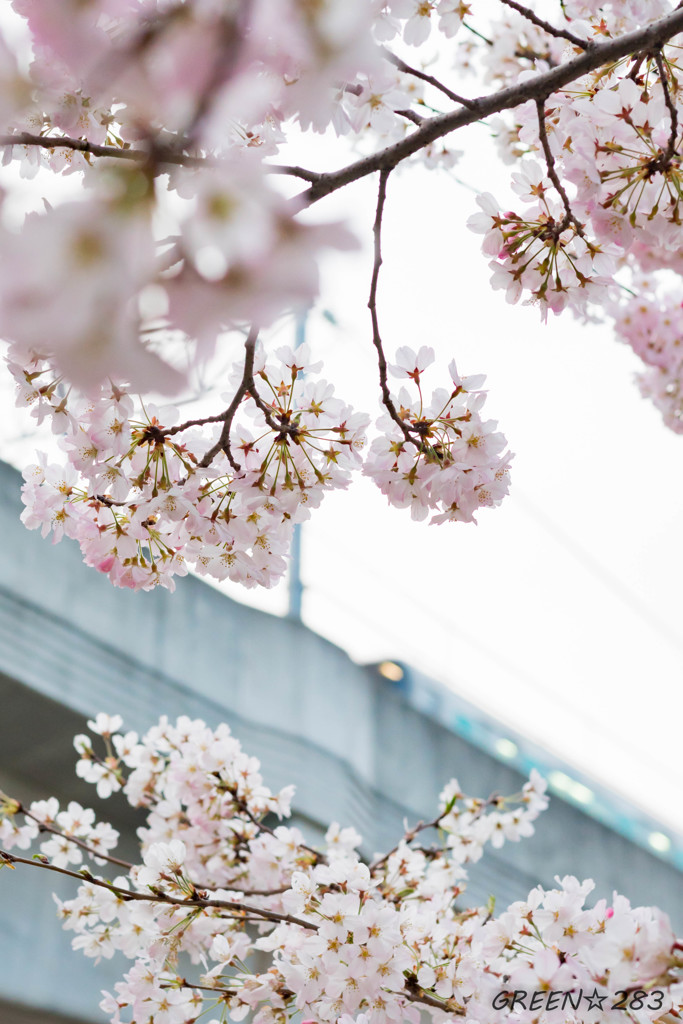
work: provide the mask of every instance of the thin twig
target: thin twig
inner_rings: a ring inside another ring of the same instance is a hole
[[[244,397],[250,397],[263,414],[268,426],[281,437],[294,436],[300,432],[297,424],[274,418],[272,406],[265,402],[259,394],[254,375],[254,367],[255,347],[258,336],[258,329],[252,326],[245,341],[245,357],[242,380],[229,406],[224,412],[208,417],[189,421],[163,431],[164,436],[174,435],[192,426],[202,425],[217,422],[223,422],[223,426],[219,439],[206,453],[197,465],[202,468],[208,467],[219,452],[223,450],[235,472],[240,472],[241,468],[232,455],[230,440],[230,434],[234,417]]]
[[[298,434],[298,428],[295,424],[286,422],[282,420],[276,420],[273,416],[274,410],[272,406],[265,402],[258,391],[255,379],[252,374],[248,391],[250,396],[263,415],[268,426],[274,431],[284,436]]]
[[[189,982],[185,979],[169,983],[164,983],[160,984],[160,989],[189,989],[214,993],[217,997],[222,998],[228,995],[237,995],[243,990],[239,989],[231,989],[214,986],[205,986]]]
[[[25,817],[30,819],[37,823],[41,832],[47,832],[64,839],[72,843],[84,851],[99,859],[118,866],[128,869],[133,867],[132,863],[107,854],[99,851],[77,837],[69,834],[44,822],[25,809],[20,804],[19,811]]]
[[[545,159],[548,175],[561,198],[565,211],[565,215],[562,221],[554,226],[554,230],[558,236],[568,227],[572,225],[580,236],[584,235],[583,226],[573,213],[567,192],[557,173],[554,157],[549,142],[545,121],[545,99],[537,99],[536,104],[538,119],[539,136]]]
[[[565,29],[558,28],[540,18],[530,9],[515,0],[500,0],[501,3],[516,11],[529,21],[549,34],[559,38],[563,38],[584,51],[588,51],[594,48],[596,44],[593,41],[582,39]]]
[[[371,874],[386,863],[391,856],[398,851],[401,842],[411,843],[418,834],[428,829],[438,827],[443,818],[449,813],[451,808],[448,808],[435,818],[429,822],[420,821],[414,826],[406,831],[400,842],[385,854],[370,864],[369,869]],[[470,822],[481,816],[487,807],[496,805],[499,799],[499,794],[495,791],[486,800],[482,801],[479,807],[470,820]]]
[[[392,52],[385,47],[382,50],[384,57],[399,70],[405,74],[409,74],[429,84],[441,92],[454,102],[456,102],[466,107],[472,107],[473,101],[457,94],[451,90],[439,80],[435,77],[424,72],[408,64]]]
[[[405,108],[407,109],[398,109],[394,111],[394,113],[407,119],[419,126],[425,121],[425,117],[415,111]]]
[[[108,507],[127,507],[129,502],[117,501],[112,499],[105,495],[99,494],[95,494],[93,499],[100,502]]]
[[[666,72],[663,61],[661,46],[655,50],[655,60],[659,72],[666,105],[670,116],[671,126],[669,139],[667,149],[660,155],[662,165],[659,169],[665,172],[669,167],[673,158],[676,153],[676,140],[678,132],[678,114],[676,106],[673,101],[669,89]]]
[[[170,428],[164,428],[162,431],[163,435],[167,437],[180,433],[194,426],[201,426],[213,423],[226,421],[227,411],[210,416],[188,420],[180,424]]]
[[[53,827],[40,819],[27,810],[19,803],[18,812],[38,823],[40,832],[48,832],[65,839],[97,858],[120,867],[130,870],[134,867],[133,863],[104,853],[91,846],[79,838]],[[237,886],[226,886],[249,896],[270,896],[279,895],[287,891],[287,887],[267,890],[249,889],[242,889]],[[259,824],[247,809],[247,815],[254,823]],[[301,843],[303,848],[312,853],[317,852]],[[202,887],[196,883],[192,883],[198,889]]]
[[[199,166],[214,165],[218,162],[207,157],[199,157],[176,151],[168,147],[160,146],[152,150],[96,144],[84,139],[39,135],[26,132],[0,135],[0,147],[9,147],[18,145],[39,147],[46,149],[67,149],[99,157],[110,157],[145,164],[153,158],[155,164],[169,164],[189,166]]]
[[[56,872],[78,880],[104,888],[114,893],[124,901],[138,901],[149,902],[184,908],[217,908],[236,911],[236,918],[241,920],[244,915],[253,915],[263,920],[279,923],[288,923],[298,925],[309,930],[318,930],[318,925],[287,914],[282,914],[241,902],[217,900],[198,897],[182,899],[174,897],[160,890],[156,890],[152,895],[124,889],[94,876],[87,870],[76,872],[39,859],[29,859],[17,856],[0,849],[0,867],[4,863],[10,866],[21,864],[38,867]]]
[[[377,312],[377,292],[380,268],[382,264],[381,241],[382,220],[386,198],[386,190],[390,169],[381,169],[380,175],[376,213],[373,229],[374,245],[374,258],[368,306],[370,311],[372,326],[372,340],[377,352],[380,383],[383,403],[392,419],[400,428],[406,441],[421,449],[421,443],[415,440],[409,427],[399,415],[392,399],[387,378],[387,364],[380,333]]]
[[[228,787],[228,790],[231,794],[237,810],[245,815],[251,823],[255,825],[258,830],[271,836],[275,837],[275,832],[252,812],[245,800],[239,797],[236,787]],[[298,846],[314,856],[316,863],[322,863],[326,864],[327,860],[324,855],[303,843],[299,843]]]
[[[400,994],[406,998],[411,1002],[426,1005],[437,1008],[446,1013],[450,1013],[456,1016],[465,1016],[465,1009],[452,999],[440,999],[424,991],[419,984],[413,975],[406,980],[404,989]]]
[[[295,166],[263,163],[264,169],[268,172],[283,175],[294,176],[312,183],[316,182],[322,177],[320,173],[308,170],[299,166]]]
[[[385,854],[370,864],[369,869],[371,874],[384,865],[394,853],[398,851],[401,842],[409,843],[421,832],[430,828],[437,827],[444,816],[446,811],[436,818],[426,823],[422,821],[418,822],[413,828],[406,831],[400,842]]]
[[[230,443],[230,434],[233,420],[239,406],[253,383],[253,371],[256,342],[258,338],[258,328],[252,326],[245,341],[245,358],[243,376],[240,384],[227,410],[218,417],[218,421],[222,419],[224,423],[219,439],[206,453],[198,465],[203,468],[208,467],[219,451],[224,451],[231,465],[237,473],[241,468],[236,462],[232,454]]]

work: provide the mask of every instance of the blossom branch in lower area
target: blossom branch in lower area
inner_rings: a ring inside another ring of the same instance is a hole
[[[118,834],[74,801],[64,810],[53,797],[25,806],[5,795],[0,802],[0,867],[44,869],[70,878],[79,885],[73,898],[57,903],[64,927],[73,933],[72,947],[95,959],[124,956],[131,966],[100,1005],[113,1022],[153,1020],[158,1024],[191,1024],[201,1014],[222,1021],[252,1015],[256,1024],[284,1024],[295,1012],[322,1024],[418,1024],[421,1012],[438,1024],[453,1016],[479,1024],[503,1024],[508,1018],[510,1000],[537,1005],[537,992],[554,996],[543,1001],[542,1024],[562,1024],[566,1017],[563,1001],[570,1000],[576,1024],[594,1024],[595,1010],[625,998],[641,1022],[675,1020],[683,1001],[681,945],[661,910],[631,906],[621,895],[586,905],[593,884],[564,876],[554,890],[537,889],[494,916],[493,905],[471,906],[467,899],[468,865],[480,859],[488,843],[496,848],[532,834],[535,819],[546,805],[545,784],[537,773],[513,797],[467,798],[455,779],[442,790],[437,816],[410,829],[392,849],[367,864],[359,852],[361,838],[353,828],[331,823],[321,850],[311,848],[295,825],[262,826],[265,815],[289,816],[293,787],[274,793],[264,785],[257,760],[246,755],[225,724],[213,730],[200,721],[163,719],[143,736],[121,732],[121,717],[101,714],[89,726],[107,748],[96,762],[95,741],[77,736],[78,774],[98,785],[104,777],[94,766],[108,761],[118,783],[107,789],[146,809],[139,859],[111,881],[97,876],[83,861],[103,862],[96,853],[116,848]],[[414,841],[430,829],[436,839],[425,849]],[[600,1020],[619,1021],[618,1010],[600,1015]],[[37,848],[32,858],[12,852]],[[11,884],[12,874],[3,872],[1,884]],[[195,968],[188,978],[187,958]]]

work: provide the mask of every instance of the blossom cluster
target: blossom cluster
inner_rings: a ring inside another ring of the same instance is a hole
[[[502,213],[493,197],[488,192],[476,197],[482,212],[469,218],[468,225],[472,231],[484,234],[483,252],[494,257],[490,264],[493,271],[491,282],[493,289],[505,289],[507,302],[514,303],[526,292],[532,301],[540,306],[545,316],[550,309],[557,314],[567,307],[581,313],[589,302],[603,300],[606,288],[610,285],[616,263],[606,247],[590,241],[581,226],[567,215],[558,200],[552,198],[550,183],[539,165],[529,161],[518,180],[523,182],[523,189],[539,197],[537,203],[524,211],[524,218],[512,211]]]
[[[522,204],[518,210],[504,211],[491,194],[478,196],[481,212],[470,218],[469,228],[484,235],[483,252],[491,258],[492,287],[504,289],[510,303],[523,299],[539,306],[543,317],[569,309],[581,318],[614,319],[616,337],[629,343],[649,368],[637,376],[642,394],[652,399],[669,427],[680,433],[682,399],[677,348],[680,336],[679,298],[672,294],[670,271],[680,275],[681,163],[683,96],[680,87],[681,36],[677,34],[662,46],[619,58],[553,92],[542,105],[530,100],[492,122],[503,161],[515,166],[510,183]],[[479,47],[487,80],[508,87],[524,81],[530,70],[545,71],[585,51],[593,41],[614,38],[645,26],[672,13],[672,5],[665,0],[598,3],[588,0],[574,0],[563,4],[555,35],[517,11],[506,10],[491,28],[492,45]],[[460,62],[471,66],[473,44],[469,40]],[[531,4],[528,9],[544,17],[547,5]]]
[[[312,364],[305,345],[295,351],[283,346],[269,362],[260,346],[255,353],[252,378],[243,398],[243,419],[224,434],[228,413],[173,428],[179,410],[151,406],[110,382],[87,395],[65,388],[47,361],[36,356],[28,366],[12,362],[20,403],[30,406],[38,421],[49,416],[67,461],[49,463],[45,457],[25,470],[23,523],[58,541],[64,536],[78,540],[86,563],[106,574],[118,586],[144,590],[159,585],[173,588],[175,575],[184,575],[190,565],[199,574],[238,581],[248,586],[269,586],[285,572],[285,556],[295,524],[307,518],[328,490],[347,486],[351,471],[359,461],[367,419],[336,398],[332,386],[314,377],[321,364]],[[237,366],[233,383],[237,386],[242,370]]]
[[[443,790],[435,820],[410,828],[393,849],[368,860],[360,854],[361,838],[354,828],[331,824],[321,845],[309,845],[295,824],[268,824],[269,816],[290,817],[293,787],[274,793],[264,784],[257,759],[247,755],[225,724],[211,730],[203,721],[162,719],[143,736],[121,732],[121,717],[102,714],[88,724],[98,739],[76,736],[79,775],[96,784],[102,797],[116,791],[147,814],[137,863],[113,856],[117,833],[93,822],[94,814],[72,803],[64,812],[53,798],[26,806],[4,795],[0,807],[0,864],[64,867],[79,864],[83,879],[74,898],[56,902],[65,928],[73,933],[72,946],[95,960],[120,955],[133,963],[100,1005],[113,1022],[154,1020],[158,1024],[190,1024],[201,1014],[214,1021],[240,1020],[250,1013],[257,1024],[282,1024],[297,1012],[321,1024],[394,1024],[430,1018],[438,1024],[454,1017],[489,1024],[508,1020],[500,993],[518,990],[595,990],[597,996],[656,987],[661,996],[657,1011],[635,1010],[630,1018],[645,1024],[682,1004],[680,947],[665,914],[653,908],[632,907],[622,895],[587,904],[594,883],[566,876],[550,891],[539,887],[495,916],[493,906],[469,906],[466,893],[468,865],[478,860],[486,848],[532,835],[534,818],[546,807],[545,784],[536,771],[516,796],[475,799],[465,796],[454,779]],[[542,1019],[550,1024],[566,1020],[566,1011],[548,1009]],[[574,1012],[573,1022],[598,1021],[594,1010]],[[40,856],[32,860],[17,853],[37,842]],[[618,1012],[601,1012],[600,1021],[622,1020]],[[106,864],[106,875],[91,866]]]
[[[642,394],[652,400],[668,427],[677,433],[683,433],[683,303],[680,295],[661,289],[656,275],[652,278],[640,277],[637,283],[638,291],[614,306],[615,336],[630,346],[646,365],[646,369],[638,374],[638,381]]]
[[[522,156],[522,176],[513,174],[512,186],[525,203],[546,202],[549,194],[556,204],[563,198],[555,181],[544,180],[535,161],[549,162],[543,142],[548,144],[553,170],[563,189],[568,189],[572,211],[590,239],[600,247],[614,242],[621,254],[630,251],[635,241],[651,249],[676,250],[680,195],[680,116],[683,102],[678,84],[680,37],[676,36],[658,50],[632,55],[578,78],[565,88],[557,90],[546,100],[541,124],[536,101],[525,102],[514,110],[514,122],[506,114],[497,124],[501,146],[513,157]],[[507,85],[523,80],[533,59],[533,66],[554,66],[564,58],[581,53],[581,48],[545,33],[519,14],[507,11],[495,34],[496,45],[483,48],[487,69]],[[566,27],[578,42],[613,37],[639,29],[672,12],[672,5],[663,0],[600,4],[580,1],[563,5]],[[505,47],[505,60],[495,49]]]
[[[292,527],[318,505],[326,488],[345,486],[359,459],[367,419],[334,397],[330,386],[294,371],[295,355],[234,370],[226,411],[181,425],[177,413],[141,395],[178,395],[186,383],[184,367],[203,365],[238,332],[256,334],[315,302],[323,251],[352,249],[358,242],[343,224],[305,217],[309,205],[364,173],[363,160],[337,175],[284,162],[303,133],[346,135],[354,155],[389,154],[371,166],[387,177],[404,158],[449,168],[457,158],[439,114],[473,115],[471,102],[430,73],[447,59],[454,74],[470,75],[485,86],[516,88],[607,41],[673,14],[673,0],[565,0],[555,5],[506,3],[490,17],[465,0],[69,0],[11,0],[12,47],[0,28],[0,130],[4,159],[26,176],[47,171],[82,183],[81,195],[30,209],[21,225],[14,177],[0,193],[0,335],[11,344],[9,360],[22,403],[51,422],[66,461],[42,458],[25,472],[26,525],[79,541],[85,559],[121,587],[168,586],[189,567],[215,578],[269,586],[282,575]],[[680,255],[681,34],[672,33],[660,43],[593,67],[541,93],[521,95],[491,121],[521,208],[507,211],[487,192],[469,225],[483,236],[494,279],[511,303],[525,297],[542,309],[597,319],[614,310],[619,325],[630,308],[620,291],[621,280],[683,271]],[[416,519],[473,521],[477,508],[499,504],[507,492],[509,455],[494,422],[483,419],[480,383],[465,383],[451,364],[451,386],[422,399],[422,348],[396,363],[418,389],[392,396],[381,381],[386,410],[364,466],[393,504],[409,508]],[[673,357],[642,376],[641,386],[678,430],[679,372]]]
[[[238,410],[229,405],[225,413],[178,424],[179,410],[170,406],[158,408],[110,381],[84,394],[66,386],[47,359],[34,355],[29,362],[16,346],[10,349],[10,367],[17,383],[17,404],[30,408],[37,421],[49,420],[66,461],[50,461],[45,454],[24,470],[22,522],[57,542],[65,536],[79,541],[85,563],[106,574],[116,586],[135,589],[174,588],[174,577],[193,571],[220,580],[229,579],[249,586],[272,586],[286,571],[286,557],[295,524],[305,521],[329,491],[347,487],[353,471],[360,467],[368,418],[335,397],[332,385],[316,377],[322,365],[311,361],[308,346],[278,348],[270,360],[259,342],[255,347],[250,380],[241,383],[245,367],[236,364],[230,382],[240,401]],[[380,419],[377,426],[386,433],[375,439],[364,468],[395,505],[411,504],[415,518],[442,507],[435,520],[471,520],[475,508],[498,503],[507,491],[507,458],[497,458],[506,440],[478,416],[485,394],[467,392],[484,377],[459,379],[452,364],[452,390],[435,392],[430,410],[403,411],[421,447],[396,445],[396,423]],[[397,356],[410,364],[424,361],[424,346],[419,355],[404,347]]]
[[[510,453],[502,453],[507,444],[495,421],[483,420],[480,414],[486,395],[480,388],[486,378],[482,375],[460,378],[454,360],[449,367],[452,387],[436,389],[428,399],[422,393],[422,373],[434,360],[434,350],[423,345],[417,354],[405,346],[397,351],[397,362],[389,367],[396,378],[407,378],[413,382],[417,393],[413,399],[405,387],[400,389],[397,402],[398,414],[396,420],[386,415],[379,422],[384,434],[373,441],[363,469],[398,508],[410,508],[413,519],[422,520],[432,511],[436,513],[430,522],[474,521],[474,512],[481,507],[498,505],[508,492]]]

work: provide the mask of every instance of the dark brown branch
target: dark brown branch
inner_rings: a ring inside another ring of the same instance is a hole
[[[272,164],[264,163],[264,167],[268,172],[277,174],[297,177],[312,183],[316,183],[321,177],[320,173],[308,170],[299,166],[295,166]]]
[[[223,427],[218,441],[210,448],[197,465],[202,468],[208,467],[219,452],[224,451],[231,465],[236,472],[240,472],[241,468],[232,455],[230,440],[230,434],[234,417],[244,397],[250,397],[263,414],[267,425],[280,436],[296,435],[299,431],[298,425],[274,418],[274,409],[260,397],[254,376],[254,365],[255,347],[258,336],[258,329],[252,326],[245,341],[245,359],[242,380],[228,408],[222,413],[209,417],[189,421],[164,431],[164,435],[176,434],[192,426],[216,422],[223,422]]]
[[[466,107],[472,107],[473,101],[456,94],[435,77],[409,65],[399,57],[386,48],[383,48],[383,54],[389,62],[402,72],[413,76],[429,84],[441,92],[454,102],[456,102]]]
[[[399,110],[395,110],[394,113],[407,119],[419,126],[426,120],[424,116],[410,109],[401,109]]]
[[[42,821],[20,805],[18,810],[27,818],[29,818],[38,824],[40,832],[46,832],[67,840],[86,852],[99,859],[107,862],[130,870],[134,866],[130,862],[117,858],[97,850],[79,838],[69,834]]]
[[[547,33],[558,38],[563,38],[584,51],[588,51],[594,48],[596,44],[593,41],[582,39],[567,30],[556,27],[540,18],[535,13],[525,6],[515,0],[500,0],[500,2],[519,13],[527,20],[543,30]]]
[[[680,4],[671,14],[636,31],[592,45],[576,58],[524,81],[491,94],[468,101],[466,107],[427,119],[406,138],[380,151],[336,171],[319,174],[310,187],[294,199],[296,209],[313,203],[348,184],[381,170],[391,170],[399,163],[437,140],[460,128],[505,110],[512,109],[530,100],[546,99],[553,93],[594,70],[632,55],[660,47],[683,29],[683,8]],[[150,160],[150,151],[96,145],[85,140],[64,138],[59,139],[22,133],[0,136],[0,146],[35,145],[50,149],[64,147],[100,156],[121,158],[144,163]],[[152,154],[156,164],[184,164],[194,166],[214,164],[209,158],[191,156],[165,146],[156,146]],[[293,174],[310,181],[314,172],[296,174],[297,170],[276,166],[273,173]]]
[[[0,866],[4,863],[10,866],[17,864],[40,867],[45,870],[50,870],[84,882],[105,888],[114,893],[124,901],[140,901],[157,903],[182,908],[196,908],[200,909],[217,908],[235,911],[236,918],[241,919],[245,915],[252,915],[262,920],[283,923],[295,924],[310,930],[319,930],[316,924],[285,914],[281,914],[241,902],[217,900],[197,896],[193,898],[179,899],[159,890],[152,894],[147,894],[124,889],[94,876],[86,870],[77,872],[62,868],[41,859],[30,859],[17,856],[0,849]]]
[[[507,109],[512,109],[529,100],[547,99],[551,94],[593,70],[633,54],[660,46],[683,29],[683,9],[680,5],[670,15],[628,34],[594,44],[580,56],[523,82],[486,96],[467,101],[467,107],[427,119],[407,138],[374,154],[337,171],[319,174],[309,189],[296,198],[297,208],[302,203],[309,205],[352,182],[383,169],[391,170],[399,163],[438,139],[462,127]],[[0,136],[0,146],[35,145],[47,148],[68,148],[100,156],[121,158],[144,163],[151,159],[148,151],[96,145],[85,140],[65,138],[60,139],[23,133]],[[195,166],[213,163],[209,158],[191,156],[166,147],[155,147],[153,156],[157,164],[169,163]],[[296,173],[304,169],[287,168],[276,165],[273,173],[285,173],[311,180],[314,172]]]
[[[554,68],[558,66],[558,62],[551,57],[549,52],[543,53],[534,50],[530,48],[526,48],[518,47],[515,51],[515,56],[518,58],[533,61],[544,61],[549,67]]]
[[[426,823],[422,821],[418,822],[412,829],[407,830],[402,838],[401,842],[409,843],[421,832],[433,827],[437,827],[444,816],[445,812],[436,818]],[[395,845],[392,849],[372,863],[369,868],[371,874],[384,865],[393,854],[399,849],[400,843]]]
[[[239,472],[241,467],[236,463],[232,454],[230,444],[230,433],[234,417],[241,402],[253,384],[253,372],[255,347],[258,336],[258,329],[252,326],[245,341],[245,360],[242,380],[227,410],[216,421],[223,420],[224,424],[218,441],[212,446],[199,463],[200,467],[207,468],[220,450],[224,451],[234,471]]]
[[[565,63],[515,85],[471,101],[469,107],[430,118],[406,138],[368,157],[359,160],[337,171],[319,175],[320,179],[296,199],[297,207],[303,202],[309,205],[344,186],[380,170],[391,170],[399,163],[438,139],[462,127],[507,109],[512,109],[529,100],[546,99],[554,92],[596,69],[640,51],[660,45],[683,30],[683,9],[678,9],[669,15],[634,32],[596,44],[588,51]]]
[[[247,802],[238,795],[236,786],[227,786],[227,791],[231,793],[236,809],[247,817],[250,822],[255,825],[259,831],[274,837],[275,835],[274,831],[253,813],[249,807]],[[303,843],[299,843],[299,847],[312,855],[315,859],[315,863],[327,863],[327,859],[319,852]],[[250,394],[253,398],[253,392],[250,388]],[[278,429],[277,422],[274,429]]]
[[[671,126],[669,139],[667,148],[661,155],[662,170],[665,172],[669,167],[673,158],[676,153],[676,140],[678,132],[678,114],[677,109],[672,99],[662,56],[661,46],[655,50],[655,59],[660,77],[666,105],[670,116]]]
[[[252,374],[248,391],[250,396],[263,415],[268,426],[274,431],[284,435],[297,433],[298,429],[294,424],[276,420],[273,416],[274,411],[273,407],[263,400],[258,391],[254,377]]]
[[[48,832],[73,843],[81,849],[97,858],[128,870],[132,869],[134,865],[132,863],[99,851],[75,836],[70,835],[42,821],[32,814],[19,803],[18,812],[31,819],[39,825],[40,832]],[[287,891],[286,887],[268,890],[242,889],[237,886],[229,887],[248,896],[270,896],[279,895]],[[302,847],[313,853],[317,853],[306,846]],[[195,888],[201,887],[195,884]]]
[[[404,990],[400,993],[411,1002],[426,1005],[437,1008],[444,1012],[459,1016],[465,1016],[465,1009],[453,999],[440,999],[424,991],[419,984],[415,976],[411,975],[406,980]]]
[[[170,428],[166,428],[162,430],[163,436],[168,437],[184,431],[194,426],[201,426],[213,423],[225,421],[227,415],[227,411],[210,416],[188,420],[180,424]]]
[[[100,502],[108,507],[127,507],[129,503],[121,501],[116,501],[112,499],[105,495],[99,494],[94,495],[94,499]]]
[[[554,157],[549,142],[545,121],[545,103],[544,99],[537,99],[536,104],[538,120],[539,136],[545,159],[548,175],[561,198],[565,211],[565,215],[562,221],[554,226],[554,230],[558,237],[568,226],[573,225],[577,233],[582,236],[584,235],[583,226],[578,220],[573,213],[566,190],[557,173]]]
[[[443,818],[452,810],[452,804],[434,819],[428,822],[420,821],[414,826],[406,831],[401,842],[411,843],[417,835],[428,829],[438,827]],[[495,792],[482,802],[472,818],[472,821],[481,816],[487,807],[497,805],[499,798],[499,794]],[[391,856],[399,850],[399,843],[385,854],[370,864],[369,869],[371,874],[386,863]],[[421,852],[428,853],[424,848]]]
[[[217,162],[206,157],[197,157],[163,146],[148,150],[95,144],[83,139],[37,135],[27,132],[0,135],[0,148],[17,145],[34,146],[47,149],[67,149],[99,157],[110,157],[144,164],[153,160],[156,165],[171,164],[189,166],[213,165]]]
[[[239,994],[242,990],[239,988],[231,989],[218,986],[205,986],[189,982],[185,979],[171,983],[160,983],[160,989],[188,989],[208,992],[213,994],[220,998],[230,995]]]
[[[376,306],[379,275],[380,268],[382,264],[381,241],[382,220],[386,198],[386,186],[391,169],[381,169],[375,219],[373,227],[374,247],[374,258],[368,306],[370,311],[372,326],[372,340],[377,352],[380,383],[383,403],[393,421],[398,425],[406,440],[420,449],[422,444],[413,438],[410,428],[399,415],[392,399],[387,378],[387,364],[380,333]]]
[[[165,436],[174,435],[192,426],[199,426],[220,421],[224,424],[219,439],[197,465],[203,468],[208,467],[218,453],[224,451],[234,470],[239,473],[241,469],[233,457],[230,444],[230,435],[233,419],[244,397],[250,397],[263,414],[267,424],[279,437],[296,436],[300,430],[295,423],[276,418],[276,411],[259,394],[254,375],[254,364],[255,346],[258,336],[258,330],[253,326],[245,342],[245,359],[242,380],[228,408],[222,413],[207,417],[192,420],[160,432]],[[319,860],[321,855],[311,850]],[[244,808],[246,814],[250,816],[248,809]]]

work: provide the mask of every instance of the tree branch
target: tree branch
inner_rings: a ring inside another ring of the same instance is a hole
[[[153,159],[156,164],[169,164],[189,166],[214,165],[218,162],[207,157],[199,157],[176,151],[166,146],[157,147],[149,150],[94,144],[85,139],[80,139],[64,136],[60,137],[39,135],[26,132],[0,135],[0,147],[10,147],[18,145],[39,147],[46,149],[67,149],[99,157],[110,157],[144,164]]]
[[[456,1016],[465,1016],[465,1009],[453,999],[440,999],[424,991],[417,981],[416,976],[412,975],[406,979],[404,990],[400,993],[411,1002],[426,1005],[437,1008],[446,1013],[450,1013]]]
[[[299,166],[295,166],[272,164],[264,163],[264,168],[268,171],[272,173],[297,177],[315,184],[321,178],[321,173],[310,171]]]
[[[274,164],[272,172],[292,175],[311,182],[311,187],[298,195],[293,202],[297,210],[303,205],[309,205],[352,182],[379,171],[392,169],[399,163],[439,139],[462,127],[531,100],[546,99],[554,92],[596,69],[642,51],[659,47],[683,30],[683,9],[680,4],[671,14],[636,31],[599,43],[594,43],[580,56],[529,79],[486,96],[467,101],[460,109],[427,119],[406,138],[380,151],[333,172],[316,173]],[[144,163],[150,159],[150,151],[94,145],[86,140],[37,136],[26,132],[0,136],[0,146],[33,145],[45,148],[68,148],[98,156],[121,158]],[[181,164],[196,166],[218,163],[206,157],[195,157],[164,146],[154,148],[153,157],[158,164]]]
[[[566,63],[487,96],[470,101],[469,107],[430,118],[406,138],[368,157],[363,158],[337,171],[321,174],[319,180],[296,198],[297,208],[302,202],[308,206],[344,186],[380,170],[391,170],[399,163],[433,142],[462,127],[507,109],[512,109],[529,100],[546,99],[553,93],[586,74],[606,64],[615,62],[627,56],[662,44],[683,30],[683,9],[678,9],[669,15],[641,29],[602,43],[597,43],[588,51]]]
[[[368,306],[370,311],[372,326],[372,340],[377,352],[380,383],[383,403],[392,419],[400,428],[406,441],[421,449],[421,443],[413,438],[410,428],[399,415],[393,402],[387,380],[387,364],[380,333],[376,305],[379,273],[382,262],[381,245],[381,234],[383,214],[386,198],[386,188],[390,170],[383,168],[380,172],[380,177],[375,219],[373,228],[374,244],[374,259]]]
[[[258,336],[258,329],[252,326],[245,341],[245,359],[242,380],[228,408],[222,413],[199,419],[192,420],[160,432],[165,436],[174,435],[192,426],[203,425],[216,422],[223,422],[223,426],[219,439],[205,454],[197,465],[202,468],[208,467],[219,452],[224,451],[235,472],[240,472],[241,468],[232,455],[230,440],[230,434],[234,417],[243,399],[247,396],[252,399],[262,413],[270,429],[283,437],[296,435],[300,430],[296,424],[274,418],[273,409],[259,394],[254,375],[254,365],[255,347]]]
[[[86,852],[99,859],[126,869],[131,869],[133,864],[124,860],[117,858],[97,850],[76,836],[70,835],[59,829],[53,827],[42,821],[25,809],[20,804],[19,811],[25,817],[30,819],[37,823],[41,832],[46,832],[67,840]]]
[[[401,842],[409,843],[421,832],[433,827],[438,827],[438,825],[447,812],[444,812],[436,818],[428,822],[419,821],[413,828],[407,830],[402,838]],[[399,842],[393,848],[370,864],[369,869],[371,874],[385,864],[392,855],[398,851],[400,844]]]
[[[235,461],[231,451],[230,442],[230,435],[233,419],[242,400],[253,385],[253,368],[256,342],[258,338],[258,329],[252,326],[245,341],[245,355],[244,370],[242,380],[227,410],[214,420],[210,419],[207,422],[224,420],[224,424],[219,439],[209,450],[198,464],[202,468],[208,467],[220,450],[224,451],[234,471],[239,472],[241,468]],[[175,427],[172,432],[177,432]]]
[[[597,68],[641,51],[658,47],[683,30],[683,10],[680,6],[671,14],[638,30],[601,43],[594,43],[582,55],[523,82],[484,97],[468,100],[465,108],[427,119],[407,138],[335,172],[321,173],[313,180],[314,172],[274,164],[273,172],[293,175],[312,182],[311,187],[296,198],[297,208],[302,203],[310,205],[339,188],[379,170],[392,169],[400,162],[431,143],[459,128],[530,100],[547,99],[552,93]],[[33,145],[49,148],[65,147],[99,156],[114,157],[143,162],[150,160],[149,151],[95,145],[86,140],[38,136],[27,133],[0,136],[0,146]],[[154,160],[161,165],[168,163],[195,166],[213,163],[209,158],[190,156],[165,147],[157,147],[154,151]]]
[[[666,72],[662,56],[661,46],[655,50],[655,58],[661,81],[665,101],[670,117],[671,125],[669,138],[667,148],[661,155],[662,170],[665,172],[669,167],[673,157],[676,153],[676,139],[678,131],[678,114],[677,109],[672,99],[667,80]]]
[[[549,142],[545,121],[545,103],[544,99],[537,99],[536,103],[539,132],[539,136],[545,159],[548,175],[561,198],[565,211],[565,215],[562,221],[554,226],[553,231],[557,233],[557,237],[572,224],[579,235],[584,236],[583,226],[574,215],[566,190],[557,173],[553,154]]]
[[[434,819],[428,822],[420,821],[414,826],[406,831],[401,841],[409,843],[420,833],[430,828],[436,828],[452,809],[452,805]],[[482,815],[484,811],[487,807],[496,805],[499,799],[499,794],[494,791],[485,801],[481,801],[481,804],[473,816],[471,820],[475,820]],[[369,870],[371,874],[385,863],[398,850],[400,843],[369,865]]]
[[[425,116],[407,108],[403,109],[395,110],[394,113],[407,119],[419,126],[425,121]]]
[[[19,803],[18,812],[38,823],[40,832],[48,832],[73,843],[81,849],[99,859],[124,868],[128,871],[134,867],[132,863],[99,851],[76,836],[70,835],[53,827],[42,821],[25,808]],[[243,889],[232,885],[227,887],[243,893],[249,896],[270,896],[279,895],[288,890],[286,887],[271,890]],[[316,851],[302,844],[302,848],[317,855]],[[257,821],[247,810],[248,816],[258,825]],[[194,882],[195,888],[202,888]]]
[[[383,48],[383,53],[387,60],[403,73],[411,75],[429,84],[441,92],[454,102],[456,102],[466,107],[472,107],[474,102],[455,93],[433,76],[426,73],[409,65],[399,57],[386,48]]]
[[[86,870],[78,872],[59,867],[44,860],[34,860],[17,856],[0,849],[0,867],[3,863],[11,867],[15,864],[22,864],[56,872],[78,880],[80,883],[86,882],[107,889],[120,897],[124,902],[131,901],[153,902],[181,908],[217,908],[237,911],[236,918],[241,919],[243,912],[267,921],[295,924],[310,930],[318,931],[318,925],[287,914],[283,914],[235,901],[225,901],[199,897],[183,899],[174,897],[160,890],[151,895],[124,889],[102,879],[98,879]]]
[[[558,38],[563,38],[567,40],[577,47],[585,51],[592,50],[596,45],[593,41],[582,39],[569,31],[558,28],[540,18],[530,9],[515,0],[500,0],[501,3],[516,11],[529,21],[547,33]]]

